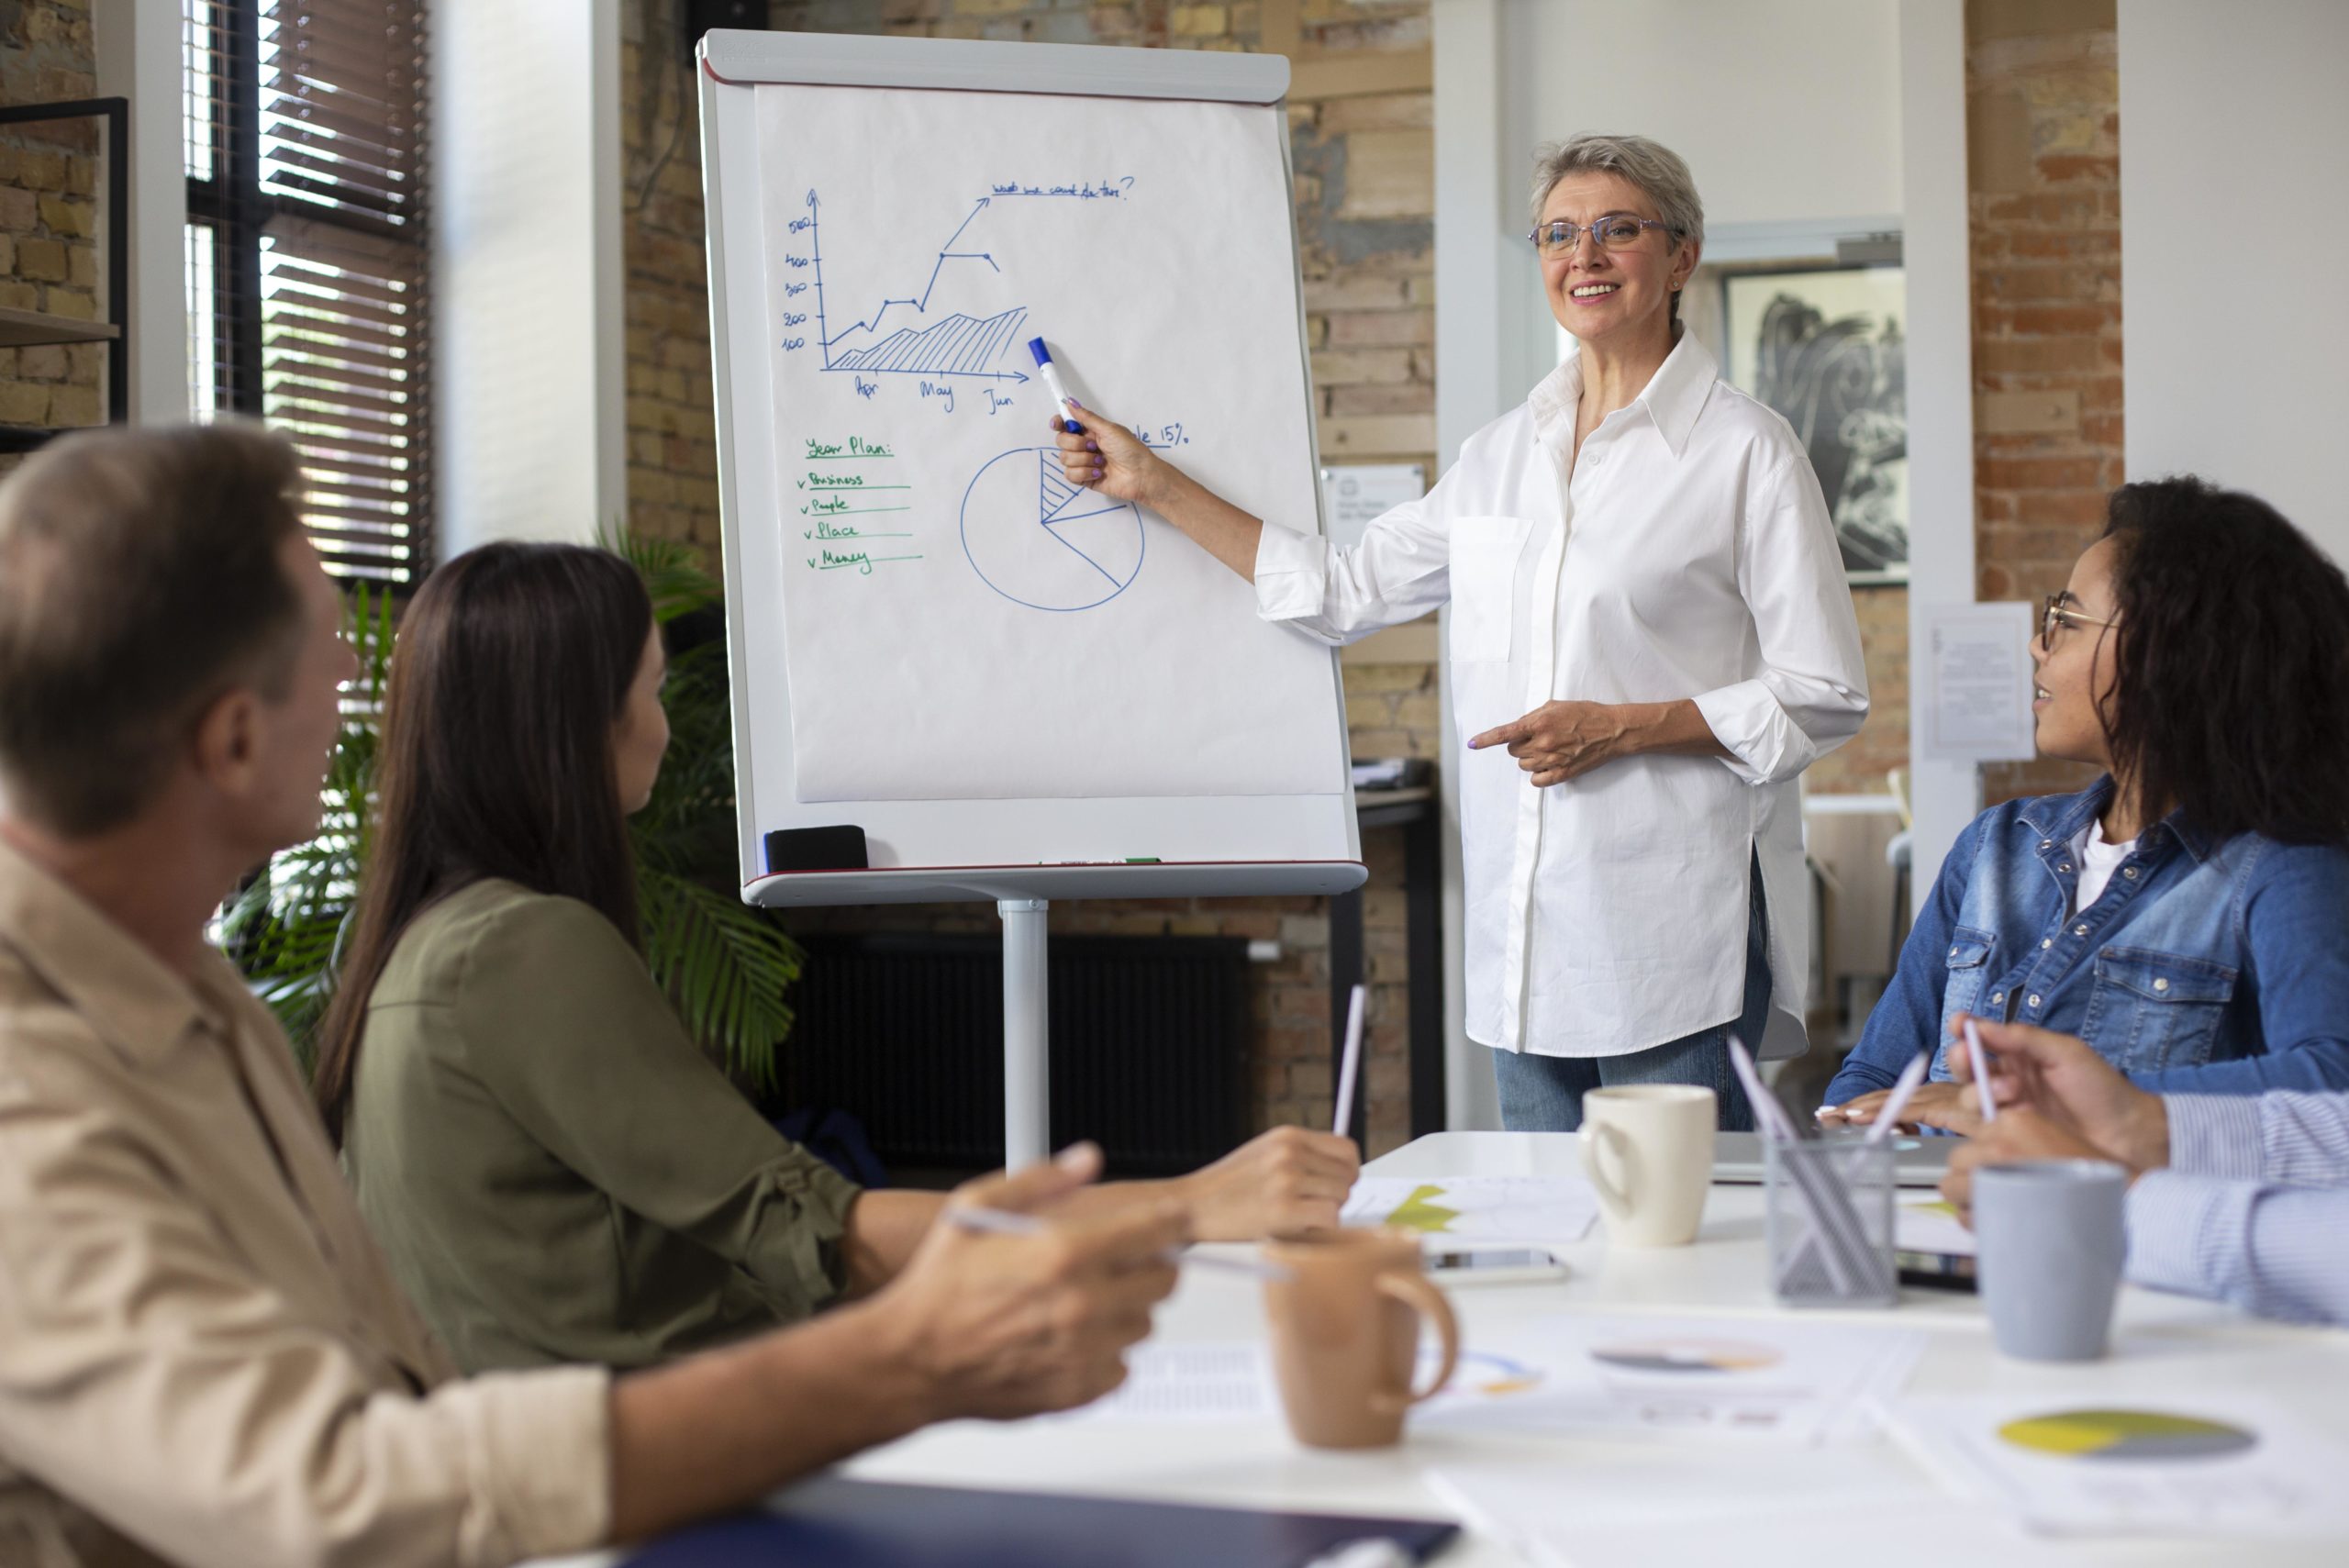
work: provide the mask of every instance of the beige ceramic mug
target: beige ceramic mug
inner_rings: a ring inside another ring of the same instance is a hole
[[[1416,1232],[1388,1229],[1349,1229],[1264,1243],[1263,1257],[1288,1273],[1264,1285],[1276,1377],[1292,1432],[1304,1444],[1319,1448],[1352,1449],[1393,1445],[1399,1440],[1407,1409],[1440,1390],[1451,1376],[1459,1353],[1457,1323],[1443,1293],[1425,1275],[1420,1239]],[[1442,1365],[1424,1390],[1411,1388],[1421,1318],[1434,1324],[1442,1341]]]
[[[1637,1246],[1675,1246],[1689,1243],[1697,1234],[1709,1186],[1718,1110],[1716,1095],[1708,1087],[1671,1084],[1639,1084],[1598,1088],[1585,1093],[1579,1141],[1582,1164],[1600,1201],[1612,1241]]]

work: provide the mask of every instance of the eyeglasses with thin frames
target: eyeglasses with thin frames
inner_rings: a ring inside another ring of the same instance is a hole
[[[1611,250],[1626,250],[1637,244],[1647,229],[1671,230],[1670,224],[1623,214],[1610,214],[1598,217],[1586,227],[1563,219],[1535,226],[1527,238],[1544,260],[1573,254],[1586,231],[1595,237],[1601,248]]]
[[[2039,639],[2042,651],[2053,653],[2057,630],[2064,627],[2093,627],[2109,628],[2117,625],[2115,621],[2091,617],[2069,606],[2070,592],[2066,590],[2047,595],[2044,600]]]

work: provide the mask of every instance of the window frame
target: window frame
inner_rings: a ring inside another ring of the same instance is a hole
[[[412,250],[417,255],[418,308],[408,350],[416,373],[408,384],[407,554],[378,570],[338,572],[347,581],[373,581],[402,601],[413,592],[438,562],[439,539],[429,451],[433,398],[429,352],[430,256],[428,211],[405,225],[272,193],[264,185],[261,45],[263,0],[206,0],[210,33],[210,80],[219,85],[208,97],[211,178],[189,172],[184,139],[194,106],[184,85],[182,172],[185,180],[185,226],[206,232],[213,280],[205,330],[212,347],[211,411],[261,420],[266,417],[267,384],[263,249],[273,224],[360,236]],[[429,0],[408,0],[419,29],[429,24]],[[186,0],[180,3],[184,43],[190,25]],[[185,280],[194,306],[194,277]],[[418,189],[428,188],[419,168]]]

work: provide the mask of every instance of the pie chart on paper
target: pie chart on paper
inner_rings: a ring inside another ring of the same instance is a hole
[[[2008,1423],[1997,1429],[1998,1437],[2010,1445],[2050,1457],[2087,1461],[2176,1462],[2210,1460],[2243,1453],[2257,1444],[2257,1434],[2243,1428],[2204,1418],[2141,1410],[2082,1409],[2054,1413]]]
[[[1065,613],[1092,609],[1111,601],[1131,585],[1141,570],[1146,547],[1142,519],[1136,506],[1067,483],[1056,449],[1020,448],[1000,454],[980,468],[963,495],[959,530],[965,555],[983,584],[1002,597],[1034,610]]]
[[[1591,1360],[1620,1370],[1648,1373],[1682,1374],[1712,1374],[1760,1371],[1779,1363],[1782,1354],[1769,1346],[1739,1340],[1694,1338],[1674,1338],[1600,1345],[1590,1350]]]

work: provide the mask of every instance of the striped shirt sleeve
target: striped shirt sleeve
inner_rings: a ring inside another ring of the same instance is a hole
[[[2172,1165],[2143,1175],[2132,1186],[2127,1203],[2129,1278],[2137,1284],[2226,1301],[2261,1316],[2304,1322],[2349,1322],[2349,1252],[2337,1240],[2349,1221],[2349,1095],[2282,1093],[2255,1096],[2168,1096]]]
[[[2256,1095],[2165,1095],[2170,1129],[2170,1170],[2196,1174],[2269,1182],[2296,1186],[2349,1185],[2349,1094],[2274,1092]]]

